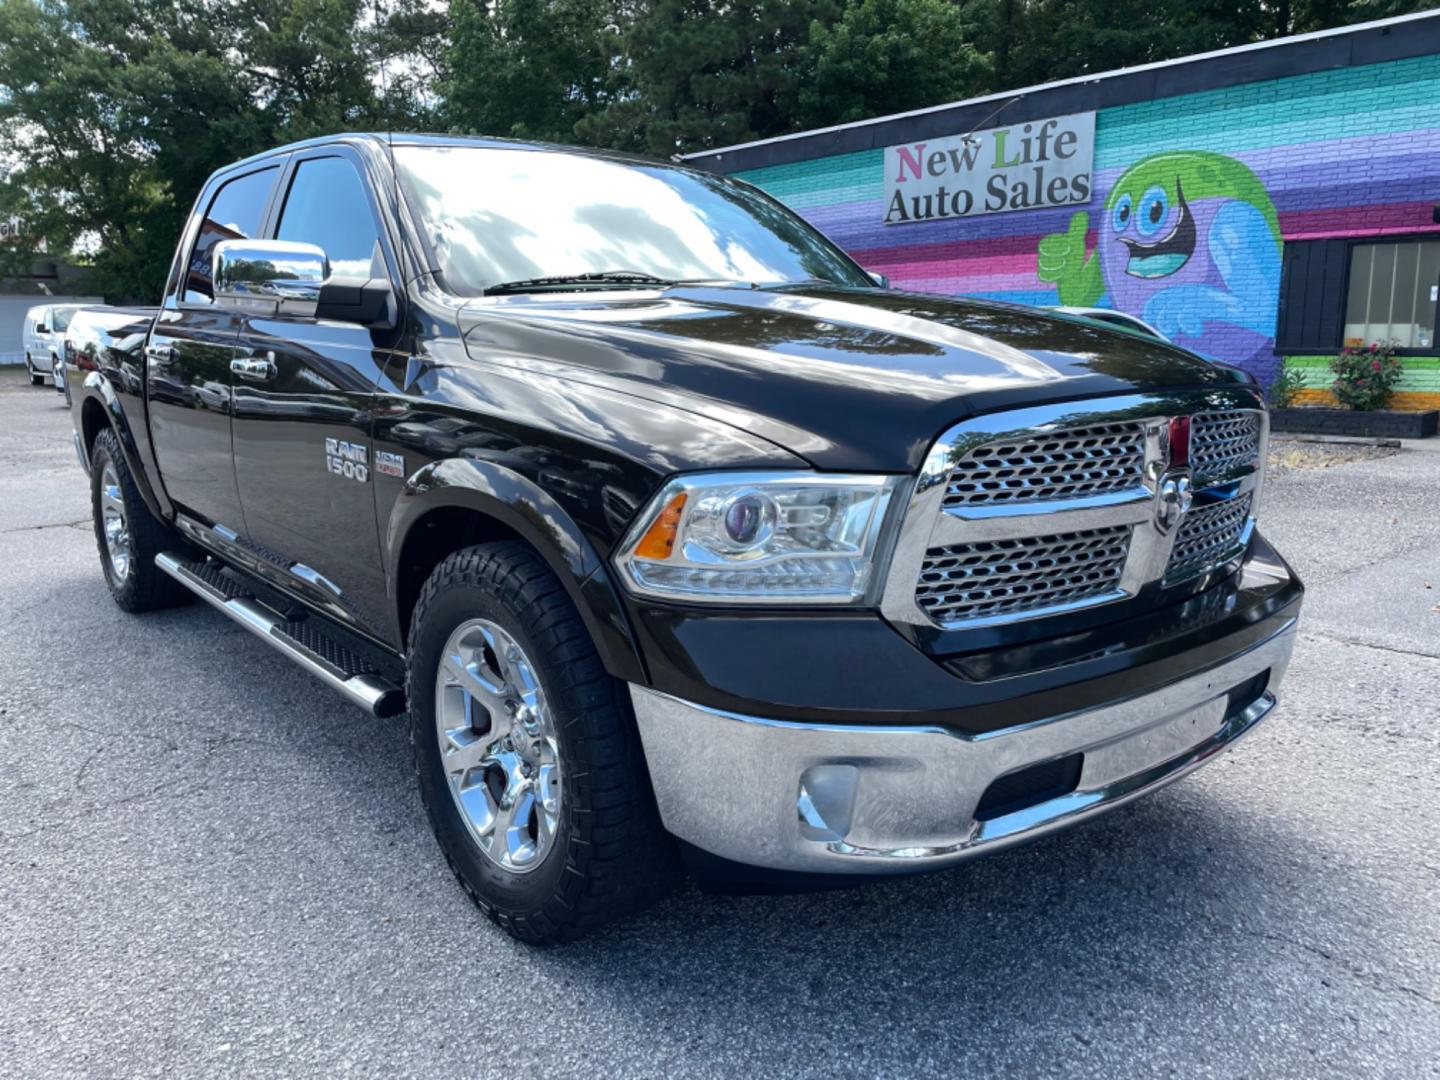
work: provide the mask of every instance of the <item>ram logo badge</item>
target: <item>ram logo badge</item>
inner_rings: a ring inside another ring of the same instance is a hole
[[[1178,470],[1167,474],[1162,478],[1156,498],[1155,517],[1156,526],[1163,533],[1167,533],[1174,528],[1189,511],[1192,505],[1194,495],[1193,482],[1188,470]]]
[[[365,483],[368,479],[367,449],[365,445],[326,437],[325,444],[327,469],[331,473]]]

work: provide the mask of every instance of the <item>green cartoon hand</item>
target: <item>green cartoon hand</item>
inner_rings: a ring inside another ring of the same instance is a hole
[[[1087,211],[1073,213],[1065,233],[1057,233],[1042,237],[1038,249],[1038,276],[1040,280],[1054,283],[1079,270],[1085,259],[1085,242],[1089,216]]]
[[[1038,245],[1037,276],[1043,282],[1056,283],[1060,304],[1074,306],[1090,306],[1097,302],[1105,289],[1097,256],[1086,257],[1086,236],[1089,219],[1088,211],[1072,213],[1066,232],[1044,236]]]

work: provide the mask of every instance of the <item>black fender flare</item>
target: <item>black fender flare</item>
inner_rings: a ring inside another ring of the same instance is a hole
[[[427,514],[439,509],[470,509],[494,519],[521,537],[544,558],[575,604],[609,673],[628,682],[648,683],[642,656],[622,598],[605,561],[560,504],[532,480],[496,461],[467,457],[446,459],[426,465],[407,479],[391,514],[386,530],[387,593],[400,640],[404,640],[398,585],[401,555],[411,531]]]
[[[159,521],[170,521],[173,515],[173,509],[167,497],[152,485],[150,475],[144,467],[140,452],[132,433],[130,424],[118,395],[108,379],[100,371],[90,371],[82,383],[82,398],[77,404],[78,414],[83,423],[86,401],[96,399],[104,410],[108,421],[118,440],[128,468],[148,509]],[[87,470],[90,465],[90,451],[93,440],[84,440]]]

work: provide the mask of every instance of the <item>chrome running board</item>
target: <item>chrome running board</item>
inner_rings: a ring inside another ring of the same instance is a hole
[[[379,718],[400,714],[406,707],[403,690],[386,679],[378,670],[318,625],[320,621],[315,615],[303,620],[288,620],[248,593],[237,581],[224,575],[217,564],[205,560],[191,561],[169,551],[155,556],[156,567],[335,690]]]

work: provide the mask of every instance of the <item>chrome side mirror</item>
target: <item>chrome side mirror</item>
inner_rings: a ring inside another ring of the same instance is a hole
[[[329,276],[329,263],[325,252],[316,245],[286,241],[236,239],[219,242],[213,250],[212,275],[214,298],[217,305],[263,316],[283,315],[315,317],[320,300],[321,288]]]
[[[356,275],[332,275],[328,257],[321,248],[313,244],[274,240],[224,240],[215,246],[212,258],[212,282],[217,305],[261,316],[286,316],[350,322],[376,329],[393,329],[398,323],[399,304],[389,278],[380,244],[376,241],[367,273]]]
[[[877,272],[867,272],[869,276],[876,286],[881,289],[888,289],[890,286],[888,278],[885,274]]]

